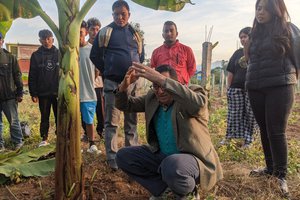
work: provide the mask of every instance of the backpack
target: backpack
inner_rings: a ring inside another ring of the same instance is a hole
[[[113,28],[109,26],[105,26],[107,27],[102,28],[99,33],[98,36],[98,41],[99,47],[107,47],[110,39]],[[143,43],[142,39],[137,31],[135,31],[133,27],[130,25],[129,24],[129,29],[132,34],[133,34],[138,45],[138,53],[140,56],[141,58],[143,51]]]

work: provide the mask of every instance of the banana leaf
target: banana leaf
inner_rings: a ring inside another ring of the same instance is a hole
[[[0,0],[0,31],[3,35],[4,38],[11,25],[13,20],[19,18],[19,17],[24,18],[32,18],[38,16],[37,10],[42,10],[37,0]],[[32,6],[36,8],[32,10]]]
[[[55,158],[50,158],[52,159],[43,160],[34,162],[30,162],[25,164],[23,163],[17,164],[13,164],[2,166],[0,166],[0,174],[4,175],[7,177],[9,177],[12,173],[17,172],[19,172],[21,176],[27,177],[34,176],[45,176],[49,175],[49,173],[54,171],[55,167]]]
[[[27,152],[16,155],[12,153],[7,153],[8,155],[12,155],[10,156],[4,156],[7,154],[5,154],[1,157],[0,158],[0,169],[1,167],[2,166],[12,164],[17,164],[26,163],[38,160],[40,158],[54,152],[55,150],[55,145],[53,144],[51,145],[49,145],[37,148]]]
[[[189,3],[194,4],[189,0],[131,0],[134,2],[145,7],[147,7],[156,10],[164,10],[176,12],[181,10],[185,5],[187,3]]]
[[[42,147],[24,153],[20,152],[11,152],[5,153],[0,155],[0,185],[3,184],[9,180],[12,180],[12,175],[17,178],[23,176],[23,177],[38,176],[45,176],[49,175],[49,173],[54,171],[55,167],[55,158],[41,160],[41,158],[45,157],[50,154],[55,152],[55,145],[50,145]]]

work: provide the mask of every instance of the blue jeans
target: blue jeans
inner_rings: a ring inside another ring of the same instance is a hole
[[[1,113],[3,112],[7,119],[9,123],[10,129],[11,141],[15,143],[15,144],[19,144],[23,142],[22,141],[23,136],[21,131],[21,127],[19,121],[17,109],[17,102],[15,99],[11,99],[9,100],[0,102],[0,113]],[[2,128],[3,124],[2,119],[2,114],[1,114],[0,125],[0,145],[3,145],[4,143],[3,139],[2,138]]]
[[[154,196],[159,196],[168,186],[175,194],[178,199],[185,199],[184,197],[195,189],[196,185],[200,183],[200,178],[199,167],[197,162],[193,155],[189,154],[182,153],[178,154],[174,154],[167,156],[160,152],[153,153],[145,146],[134,146],[122,148],[118,151],[116,156],[116,160],[118,167],[146,189]]]
[[[120,123],[120,116],[121,112],[115,106],[115,96],[112,91],[118,87],[118,83],[107,79],[104,79],[104,87],[105,109],[105,142],[106,154],[107,160],[114,160],[118,149],[118,142],[117,129]],[[125,146],[134,146],[138,144],[137,123],[137,113],[128,113],[124,112],[124,122],[125,142]],[[135,82],[129,86],[127,92],[132,96],[136,96],[136,87]]]

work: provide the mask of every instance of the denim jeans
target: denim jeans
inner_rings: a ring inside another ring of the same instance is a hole
[[[16,144],[18,144],[22,143],[22,140],[23,136],[21,131],[21,127],[19,121],[17,109],[17,104],[18,106],[16,99],[12,99],[8,100],[0,102],[0,113],[1,113],[3,112],[7,119],[9,123],[10,129],[11,141]],[[0,126],[0,144],[4,145],[4,142],[2,138],[3,124],[2,117],[2,113],[1,115]]]
[[[115,106],[115,96],[112,91],[118,87],[118,83],[105,78],[104,83],[105,119],[105,142],[106,154],[107,160],[114,160],[118,149],[118,141],[117,130],[119,126],[120,122],[120,116],[121,112]],[[134,146],[138,144],[137,125],[137,113],[128,113],[124,112],[124,122],[125,142],[125,146]],[[128,89],[128,93],[133,96],[135,96],[136,88],[137,90],[135,83],[132,83]]]

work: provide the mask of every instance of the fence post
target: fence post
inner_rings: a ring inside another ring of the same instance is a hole
[[[217,41],[214,45],[210,42],[204,42],[202,45],[202,77],[201,84],[203,88],[209,92],[210,90],[211,68],[212,50],[216,45],[217,47],[218,42]]]
[[[211,76],[211,80],[212,78],[211,83],[211,94],[214,95],[215,83],[215,75],[214,72]]]
[[[224,71],[225,70],[221,69],[220,74],[220,97],[222,97],[224,93],[224,76],[225,78],[224,74]]]

